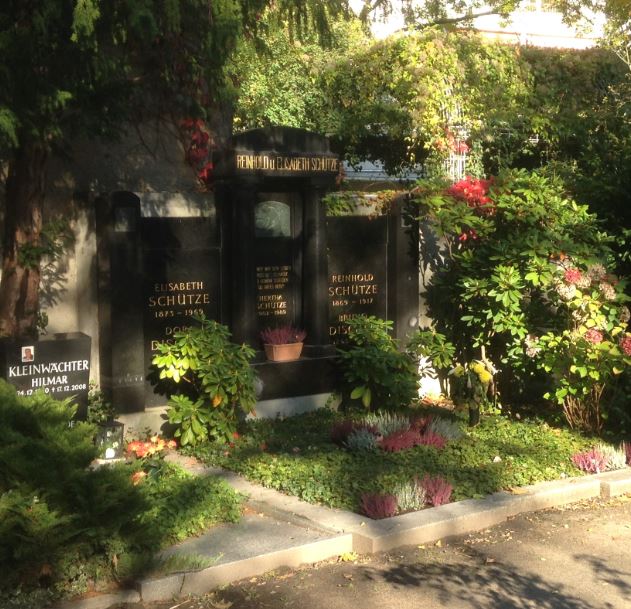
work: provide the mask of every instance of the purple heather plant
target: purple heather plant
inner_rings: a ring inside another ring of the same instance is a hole
[[[600,473],[606,471],[608,464],[608,458],[602,453],[596,449],[592,449],[587,451],[576,453],[571,458],[572,461],[577,468],[588,473]]]
[[[419,436],[417,444],[420,445],[432,446],[440,450],[440,449],[444,448],[447,443],[447,441],[444,437],[439,434],[429,430],[428,430]]]
[[[361,430],[365,430],[371,433],[377,437],[379,436],[379,431],[375,426],[360,422],[353,421],[349,419],[346,419],[342,421],[334,423],[330,432],[331,441],[335,444],[342,447],[345,443],[351,433]]]
[[[453,489],[452,485],[443,478],[439,476],[435,477],[430,477],[427,473],[420,483],[425,490],[428,503],[435,507],[445,504],[450,502]]]
[[[403,430],[395,432],[383,438],[380,443],[380,447],[387,452],[397,452],[409,449],[415,446],[419,443],[419,435],[418,431],[408,429],[410,430]]]
[[[285,325],[274,328],[266,328],[260,332],[260,337],[264,344],[272,344],[276,345],[297,343],[304,342],[307,333],[303,330],[289,325]]]
[[[355,425],[353,421],[347,419],[342,421],[334,423],[331,429],[330,433],[331,441],[335,444],[339,446],[343,446],[347,438],[355,429]]]
[[[365,493],[361,495],[360,507],[362,512],[367,516],[373,519],[378,519],[387,518],[395,515],[398,510],[397,498],[391,494]]]

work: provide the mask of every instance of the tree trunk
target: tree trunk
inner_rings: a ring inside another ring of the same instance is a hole
[[[2,275],[0,283],[0,337],[23,338],[35,338],[37,334],[37,326],[39,307],[40,257],[40,243],[47,149],[42,143],[27,142],[21,145],[16,151],[9,164],[9,169],[5,192],[4,235],[2,253]]]

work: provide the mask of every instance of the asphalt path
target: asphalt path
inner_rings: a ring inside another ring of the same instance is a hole
[[[126,605],[126,609],[390,609],[631,609],[631,496],[624,496],[606,502],[595,500],[518,516],[490,529],[431,544],[405,546],[389,552],[366,556],[345,555],[338,559],[296,569],[287,569],[239,582],[201,597],[162,603]]]

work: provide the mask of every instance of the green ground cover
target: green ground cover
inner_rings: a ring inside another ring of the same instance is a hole
[[[421,478],[426,474],[444,476],[454,487],[453,500],[481,497],[498,490],[581,474],[571,461],[571,455],[592,445],[593,441],[571,430],[554,428],[539,420],[514,420],[498,415],[483,416],[479,427],[467,428],[463,419],[457,419],[464,433],[462,439],[450,441],[442,450],[425,445],[394,453],[381,451],[352,453],[334,444],[330,438],[331,427],[345,417],[326,408],[314,412],[284,419],[249,421],[239,436],[229,445],[201,444],[190,450],[193,454],[206,462],[233,470],[258,483],[298,497],[309,502],[358,511],[362,493],[390,493],[396,485],[410,481],[415,475]],[[421,416],[430,412],[426,409],[415,411]]]

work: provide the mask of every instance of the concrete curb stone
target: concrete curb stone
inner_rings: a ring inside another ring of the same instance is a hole
[[[603,499],[607,499],[624,494],[631,493],[631,474],[626,470],[619,470],[596,475],[595,478],[601,481],[601,496]]]

